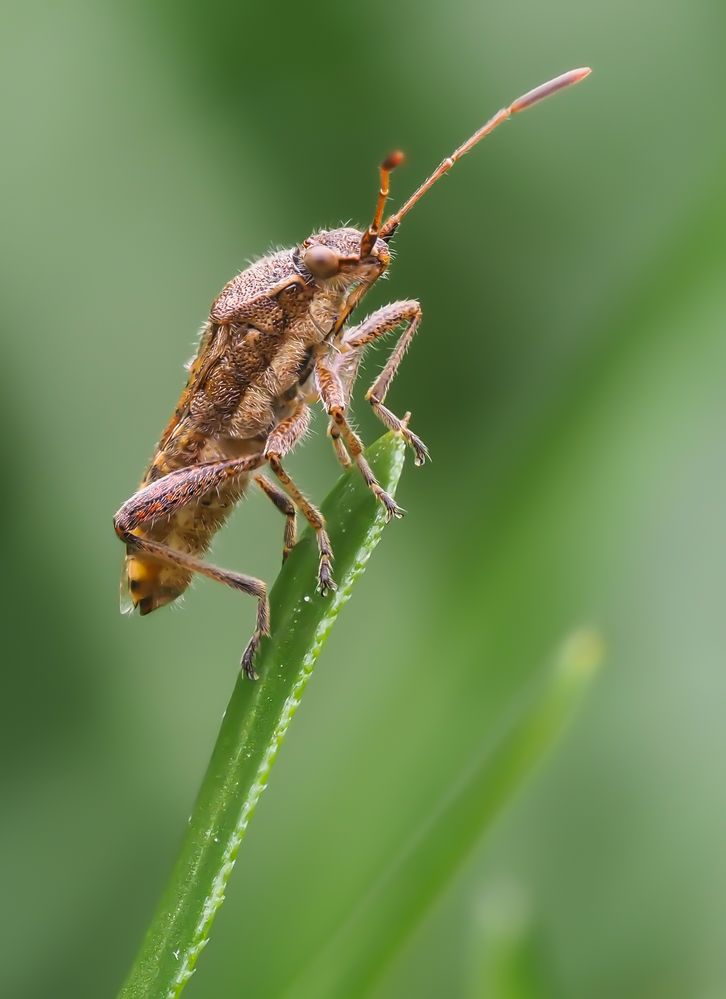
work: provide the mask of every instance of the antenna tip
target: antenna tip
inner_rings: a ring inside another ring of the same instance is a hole
[[[528,108],[559,91],[574,84],[579,83],[589,75],[591,70],[588,66],[569,71],[537,87],[523,95],[511,104],[508,110],[513,114]]]
[[[395,150],[388,155],[381,164],[381,169],[385,171],[389,172],[402,165],[405,161],[405,154],[399,150]]]

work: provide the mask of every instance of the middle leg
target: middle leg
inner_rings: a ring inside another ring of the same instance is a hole
[[[261,489],[271,500],[277,508],[286,517],[284,533],[283,564],[296,544],[296,515],[295,506],[286,494],[279,489],[263,475],[259,474],[254,476],[256,482]]]
[[[309,423],[309,410],[302,400],[291,416],[281,422],[270,434],[267,441],[264,454],[273,472],[296,508],[298,508],[315,532],[319,550],[318,589],[323,596],[336,587],[332,574],[333,554],[323,515],[307,498],[291,478],[282,465],[282,459],[305,433]]]

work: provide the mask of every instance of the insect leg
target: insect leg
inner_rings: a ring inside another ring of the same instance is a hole
[[[357,376],[360,362],[365,348],[359,348],[355,350],[340,351],[327,358],[327,363],[335,373],[340,383],[340,388],[347,408],[349,404],[353,386]],[[352,463],[351,458],[341,437],[340,431],[335,422],[331,419],[328,425],[327,433],[331,440],[338,461],[345,468],[350,467]]]
[[[322,514],[306,497],[284,469],[277,454],[271,452],[268,456],[270,467],[295,505],[303,515],[315,532],[320,555],[318,575],[318,589],[322,595],[336,588],[332,573],[333,553],[329,537],[325,528],[325,521]]]
[[[310,413],[308,406],[301,401],[291,416],[281,422],[270,432],[265,449],[265,456],[273,472],[294,504],[303,515],[315,532],[320,555],[318,575],[318,589],[324,596],[328,591],[336,588],[332,573],[333,554],[323,515],[307,498],[283,468],[281,460],[294,446],[305,433],[309,425]]]
[[[255,679],[253,657],[262,637],[270,632],[269,604],[265,582],[253,577],[217,568],[186,552],[177,550],[143,535],[140,529],[197,501],[222,484],[243,476],[263,462],[262,456],[244,458],[193,466],[172,472],[142,488],[123,505],[114,517],[114,527],[119,538],[126,544],[128,552],[138,552],[164,563],[197,573],[257,598],[257,613],[256,628],[242,656],[241,666],[248,678]]]
[[[316,383],[321,398],[334,428],[343,442],[347,451],[361,473],[367,485],[385,507],[388,521],[395,517],[402,517],[404,512],[378,483],[369,465],[363,455],[363,446],[360,439],[350,426],[346,417],[347,400],[343,386],[337,372],[327,364],[323,358],[319,356],[315,367]]]
[[[408,427],[406,422],[400,419],[383,405],[388,389],[413,338],[420,323],[422,314],[420,304],[415,301],[401,301],[382,307],[356,327],[346,332],[342,342],[343,348],[360,349],[405,324],[405,328],[382,370],[364,397],[370,402],[374,412],[387,428],[401,433],[414,452],[416,465],[422,465],[429,456],[426,446]]]
[[[350,456],[341,438],[340,432],[335,422],[331,419],[328,425],[327,433],[330,438],[337,458],[340,464],[345,468],[349,468],[352,463]]]
[[[295,484],[282,466],[279,456],[273,452],[267,455],[270,467],[282,484],[283,488],[313,530],[318,541],[318,550],[320,554],[320,562],[318,566],[318,588],[324,597],[329,590],[336,589],[332,571],[333,557],[333,551],[328,533],[325,529],[325,519],[319,510]]]
[[[277,508],[285,515],[286,519],[284,534],[283,563],[296,543],[296,519],[295,506],[285,493],[280,490],[264,476],[260,474],[253,477],[262,490],[272,501]]]

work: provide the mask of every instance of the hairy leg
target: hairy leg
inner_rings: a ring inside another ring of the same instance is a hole
[[[346,417],[347,400],[344,388],[335,370],[321,357],[316,362],[315,374],[318,391],[337,435],[342,439],[347,453],[358,468],[368,486],[385,508],[388,520],[394,517],[402,517],[404,512],[393,499],[379,484],[363,455],[363,446],[360,439],[350,426]]]
[[[350,456],[341,438],[340,431],[332,419],[329,422],[327,432],[333,446],[334,451],[339,462],[343,468],[347,468],[351,467],[352,463]]]
[[[257,598],[257,620],[255,630],[242,656],[241,667],[249,678],[256,679],[253,659],[262,637],[270,633],[270,616],[266,584],[259,579],[213,566],[196,557],[135,533],[139,529],[200,500],[211,491],[226,483],[242,477],[262,463],[262,455],[188,467],[171,473],[142,488],[123,505],[114,517],[114,527],[119,538],[126,544],[128,552],[139,552],[163,563],[202,575]]]
[[[408,428],[407,421],[399,418],[384,405],[387,392],[420,323],[422,314],[420,304],[414,300],[392,303],[379,309],[357,326],[345,332],[341,345],[341,359],[336,365],[344,365],[347,352],[360,351],[376,340],[405,325],[404,329],[382,370],[364,397],[369,401],[374,412],[387,428],[401,434],[414,451],[416,464],[421,466],[429,456],[428,451],[421,439]]]
[[[284,533],[283,564],[296,543],[296,517],[295,506],[286,494],[279,489],[264,476],[260,474],[255,476],[255,481],[263,491],[286,518]]]
[[[306,432],[309,422],[309,408],[301,401],[297,408],[290,417],[280,423],[269,435],[265,449],[265,457],[272,471],[295,506],[302,514],[315,532],[320,555],[318,575],[318,589],[324,596],[328,591],[336,588],[332,573],[333,554],[323,515],[308,499],[283,468],[282,459]]]

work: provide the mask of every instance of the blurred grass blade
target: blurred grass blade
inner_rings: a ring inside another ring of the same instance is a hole
[[[286,994],[289,999],[329,999],[344,995],[346,999],[369,994],[373,985],[500,811],[543,755],[557,741],[591,681],[603,656],[599,636],[588,629],[574,633],[567,641],[526,705],[521,709],[491,752],[478,759],[380,876],[350,916],[305,969]]]
[[[385,519],[381,508],[354,468],[340,479],[322,506],[335,554],[336,591],[325,599],[315,592],[318,557],[316,541],[308,530],[285,564],[271,592],[273,635],[261,647],[256,664],[261,679],[254,683],[238,678],[172,874],[134,965],[120,993],[120,999],[171,999],[179,994],[193,972],[199,954],[206,944],[214,917],[223,897],[247,824],[266,785],[269,772],[317,658],[335,620],[382,533]],[[377,441],[366,454],[383,488],[394,494],[403,465],[404,443],[390,434]]]
[[[530,897],[517,883],[497,884],[477,900],[474,913],[470,965],[465,995],[470,999],[551,999],[558,994],[552,986],[553,981],[542,939],[538,934]]]

